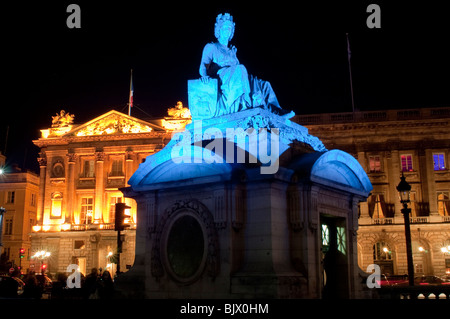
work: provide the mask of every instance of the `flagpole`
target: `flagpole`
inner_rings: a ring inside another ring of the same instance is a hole
[[[349,68],[350,85],[351,93],[352,111],[353,112],[355,112],[354,99],[353,87],[352,78],[351,59],[351,53],[349,40],[348,33],[346,33],[347,43],[348,62]]]
[[[131,116],[131,108],[133,105],[133,97],[134,93],[133,82],[133,77],[132,79],[133,73],[133,69],[131,69],[130,82],[129,102],[128,105],[128,116]]]

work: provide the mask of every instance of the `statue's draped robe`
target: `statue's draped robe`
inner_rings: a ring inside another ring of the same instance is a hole
[[[253,76],[249,76],[245,67],[240,63],[236,56],[236,47],[226,47],[218,42],[207,44],[204,48],[200,68],[200,74],[220,79],[220,93],[215,116],[233,113],[254,107],[260,107],[271,110],[277,109],[281,109],[278,102],[275,94],[269,82],[260,80]]]

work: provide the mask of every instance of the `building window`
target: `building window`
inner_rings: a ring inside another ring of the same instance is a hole
[[[412,159],[412,155],[406,154],[402,155],[401,156],[401,163],[402,171],[405,172],[409,171],[413,171]]]
[[[337,227],[337,248],[341,253],[346,254],[346,235],[345,228],[343,227]]]
[[[36,206],[36,201],[37,203],[36,198],[37,198],[36,194],[32,193],[34,194],[31,194],[31,200],[30,205],[32,206]]]
[[[377,242],[374,246],[374,259],[375,261],[384,260],[391,260],[392,258],[392,252],[389,246],[384,242]]]
[[[380,156],[369,156],[369,166],[370,172],[380,172],[381,170],[381,165]]]
[[[322,246],[327,247],[329,246],[330,242],[330,238],[329,229],[327,225],[326,224],[322,224],[321,228],[322,228],[321,236],[322,238]]]
[[[414,271],[416,274],[423,274],[424,272],[424,270],[423,263],[417,262],[415,263],[414,264],[415,268]]]
[[[123,202],[123,198],[121,196],[119,197],[111,197],[110,200],[110,204],[109,219],[109,223],[114,223],[115,221],[115,204],[117,203],[121,203]]]
[[[33,232],[32,231],[32,226],[36,225],[35,224],[35,220],[31,218],[29,220],[29,233]]]
[[[450,215],[449,213],[450,207],[449,192],[447,191],[441,191],[437,193],[438,209],[438,213],[442,216],[448,216]]]
[[[13,223],[13,218],[7,218],[6,220],[5,218],[4,235],[12,235]]]
[[[57,193],[53,194],[51,199],[52,203],[51,208],[51,218],[61,218],[62,214],[62,194],[60,193]]]
[[[372,194],[368,202],[369,204],[369,214],[370,212],[372,218],[386,218],[387,212],[387,208],[383,194]]]
[[[85,242],[82,240],[75,240],[74,243],[74,249],[84,249],[85,247]]]
[[[121,160],[113,160],[112,162],[111,175],[109,176],[124,176],[123,169],[123,161]]]
[[[93,217],[93,198],[91,197],[83,197],[81,200],[80,222],[82,224],[88,224],[92,223]]]
[[[13,204],[15,200],[15,191],[8,191],[7,196],[7,203]]]
[[[443,153],[435,153],[437,154],[433,154],[433,158],[434,168],[435,171],[444,170],[446,169],[445,166],[444,160],[445,158]]]
[[[89,178],[93,178],[94,177],[95,169],[95,161],[93,160],[85,160],[84,162],[83,173],[83,177]]]

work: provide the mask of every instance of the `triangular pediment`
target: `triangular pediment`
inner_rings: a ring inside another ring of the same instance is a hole
[[[161,131],[165,130],[161,127],[122,113],[114,110],[112,110],[84,124],[78,126],[63,136],[68,137],[96,136],[105,135],[128,134],[147,133]]]

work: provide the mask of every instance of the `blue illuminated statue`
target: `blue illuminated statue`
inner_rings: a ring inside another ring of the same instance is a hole
[[[234,34],[235,24],[232,16],[228,13],[217,15],[215,26],[215,35],[217,42],[207,44],[204,48],[199,71],[201,78],[201,83],[192,81],[189,84],[190,106],[193,117],[197,115],[204,118],[213,117],[234,113],[251,108],[260,107],[287,118],[294,116],[294,112],[290,112],[281,108],[279,104],[276,96],[269,82],[258,79],[254,76],[248,74],[244,65],[240,64],[236,54],[237,48],[229,44]],[[218,82],[214,81],[216,78]]]

